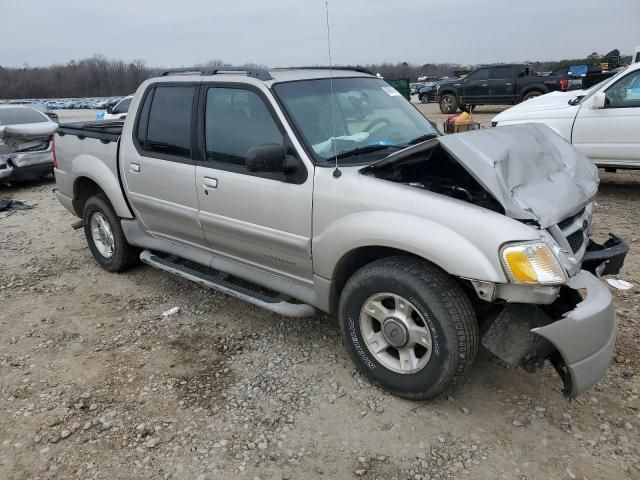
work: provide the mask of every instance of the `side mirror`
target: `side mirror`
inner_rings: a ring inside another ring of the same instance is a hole
[[[115,105],[109,105],[108,107],[107,105],[106,111],[107,113],[112,114],[113,114],[113,109]]]
[[[603,92],[598,92],[593,95],[589,107],[592,109],[601,109],[605,107],[606,99],[606,94]]]
[[[285,152],[282,146],[277,144],[265,144],[250,148],[246,155],[246,167],[249,172],[282,172],[285,170],[286,162],[286,157]]]

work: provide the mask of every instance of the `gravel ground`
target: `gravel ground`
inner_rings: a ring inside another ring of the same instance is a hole
[[[0,479],[33,478],[318,479],[322,478],[409,479],[640,479],[640,362],[637,356],[640,339],[640,265],[638,224],[640,220],[640,173],[603,174],[596,216],[596,237],[603,240],[609,230],[622,234],[633,246],[621,276],[635,285],[630,291],[614,291],[620,326],[615,358],[605,378],[589,392],[570,402],[561,396],[559,379],[550,367],[535,375],[511,368],[482,350],[466,382],[427,404],[396,399],[359,375],[341,346],[336,319],[322,314],[307,320],[285,319],[145,266],[117,275],[101,270],[92,259],[82,233],[69,228],[74,219],[54,198],[52,181],[0,187],[0,196],[23,201],[36,207],[0,219]],[[484,108],[475,117],[488,123],[493,109]],[[161,314],[176,305],[181,310],[170,317]],[[419,106],[431,116],[437,106]]]

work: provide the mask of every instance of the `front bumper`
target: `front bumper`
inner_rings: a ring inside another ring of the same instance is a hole
[[[546,288],[507,284],[503,285],[491,285],[477,281],[473,286],[486,296],[485,300],[503,299],[507,301],[495,315],[488,319],[482,338],[482,345],[512,366],[521,365],[531,372],[542,366],[548,359],[559,373],[564,383],[564,394],[570,397],[578,395],[597,383],[604,374],[613,356],[617,329],[614,306],[611,293],[598,276],[619,273],[630,247],[617,235],[610,234],[610,238],[602,246],[590,241],[582,260],[582,269],[568,279],[567,286]]]
[[[554,364],[565,382],[564,394],[573,397],[582,393],[598,382],[605,372],[613,356],[617,329],[617,325],[612,296],[607,287],[592,273],[582,270],[568,281],[568,286],[573,290],[586,289],[586,298],[560,319],[548,325],[530,330],[549,341],[555,348],[563,361]]]

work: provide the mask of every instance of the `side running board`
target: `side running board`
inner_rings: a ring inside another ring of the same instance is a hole
[[[203,273],[161,257],[148,250],[144,250],[140,256],[141,261],[156,268],[176,275],[199,284],[203,286],[243,300],[249,303],[283,316],[296,318],[314,316],[315,310],[311,305],[289,303],[282,300],[241,287],[230,282],[219,276]]]

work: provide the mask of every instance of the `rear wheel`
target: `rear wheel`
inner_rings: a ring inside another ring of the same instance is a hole
[[[476,109],[476,105],[464,104],[465,105],[461,105],[457,108],[462,112],[472,112]]]
[[[543,94],[542,92],[537,90],[533,90],[528,92],[523,96],[522,101],[525,101],[542,95]]]
[[[441,97],[439,105],[442,113],[448,114],[455,113],[458,107],[458,100],[456,96],[452,94],[446,94]]]
[[[89,198],[85,204],[83,214],[84,233],[89,247],[96,261],[106,270],[113,272],[121,272],[137,264],[139,259],[139,249],[128,244],[121,227],[120,221],[109,202],[104,196],[100,195]]]
[[[357,271],[347,283],[340,298],[339,317],[344,342],[353,360],[369,378],[397,395],[412,399],[428,399],[437,395],[463,375],[472,363],[477,351],[479,341],[477,322],[469,300],[461,289],[449,275],[427,262],[408,257],[397,256],[376,261]]]

